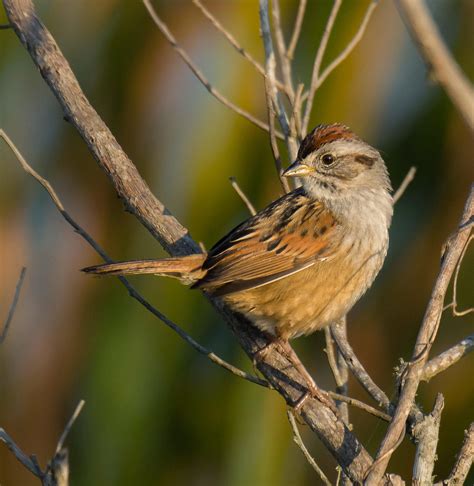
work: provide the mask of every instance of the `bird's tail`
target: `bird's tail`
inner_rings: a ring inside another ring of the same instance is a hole
[[[161,259],[159,260],[144,260],[121,262],[92,266],[82,269],[83,272],[98,275],[116,276],[138,274],[152,274],[160,276],[167,276],[177,278],[185,284],[192,284],[204,277],[206,271],[202,269],[206,254],[193,254],[187,256]]]

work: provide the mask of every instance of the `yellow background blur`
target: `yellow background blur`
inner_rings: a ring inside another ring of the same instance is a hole
[[[80,398],[87,403],[69,438],[72,485],[309,485],[318,480],[292,441],[283,401],[275,394],[235,378],[196,353],[132,299],[115,279],[93,279],[78,270],[101,260],[73,231],[57,212],[43,189],[22,171],[4,144],[0,144],[0,324],[6,315],[22,264],[29,267],[19,306],[6,342],[0,348],[0,423],[27,453],[36,453],[42,465],[50,458],[66,421]],[[207,248],[248,214],[227,180],[234,175],[259,209],[279,195],[267,135],[218,103],[193,77],[150,20],[141,2],[122,0],[36,1],[40,14],[73,67],[83,89],[156,194]],[[456,226],[473,174],[473,140],[444,93],[427,79],[426,70],[392,2],[381,1],[359,46],[318,92],[311,123],[343,121],[383,152],[396,188],[411,165],[418,166],[417,177],[395,209],[388,260],[375,285],[349,315],[349,338],[357,353],[377,383],[393,396],[393,370],[400,356],[408,359],[438,268],[442,243]],[[52,182],[68,210],[115,259],[153,258],[165,255],[157,243],[123,208],[75,130],[63,120],[61,109],[12,31],[0,31],[0,123],[36,170]],[[262,78],[230,47],[189,1],[155,1],[156,9],[209,78],[227,96],[261,118],[266,118]],[[189,292],[174,281],[145,277],[132,280],[151,302],[206,346],[237,365],[252,370],[223,321],[197,292]],[[448,474],[474,410],[474,357],[470,356],[419,390],[418,399],[429,410],[438,391],[446,397],[436,471],[439,480]],[[474,77],[473,1],[429,0],[441,32],[468,76]],[[209,1],[205,4],[256,58],[263,57],[258,25],[257,1]],[[295,81],[308,81],[313,57],[331,6],[330,1],[310,0],[295,63]],[[368,1],[344,1],[328,47],[325,65],[344,47],[358,28]],[[334,387],[324,353],[324,337],[319,333],[294,344],[321,386]],[[433,352],[440,352],[472,332],[472,315],[454,319],[446,310]],[[386,427],[376,419],[352,408],[351,417],[355,430],[371,453],[375,452]],[[4,486],[38,484],[0,444],[0,483]],[[474,251],[467,253],[459,281],[459,305],[473,305]],[[414,447],[407,439],[391,461],[390,470],[410,478]],[[308,447],[330,477],[335,478],[334,461],[316,439],[303,427]],[[297,1],[282,2],[287,37],[293,22]],[[371,403],[363,390],[351,379],[350,394]],[[0,9],[0,24],[6,21]]]

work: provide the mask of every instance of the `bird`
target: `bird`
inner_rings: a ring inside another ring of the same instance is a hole
[[[380,152],[364,141],[344,124],[319,124],[301,142],[296,159],[281,175],[294,179],[301,184],[237,226],[221,239],[206,253],[152,260],[143,260],[105,264],[84,268],[85,272],[100,275],[151,274],[178,278],[183,283],[221,300],[234,311],[243,315],[272,341],[286,345],[291,339],[320,330],[344,317],[372,284],[383,264],[388,250],[389,232],[393,211],[392,189],[387,168]]]

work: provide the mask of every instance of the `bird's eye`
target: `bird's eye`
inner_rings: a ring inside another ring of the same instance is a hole
[[[326,154],[324,155],[323,155],[321,160],[324,165],[328,166],[332,164],[334,164],[333,163],[335,159],[333,155],[331,154]]]

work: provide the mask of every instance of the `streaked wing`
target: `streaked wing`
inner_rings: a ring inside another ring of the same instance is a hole
[[[330,211],[320,202],[308,197],[301,188],[281,198],[256,215],[234,229],[211,249],[203,267],[207,272],[205,277],[194,285],[218,296],[261,286],[295,273],[331,256],[339,233],[339,225]]]

